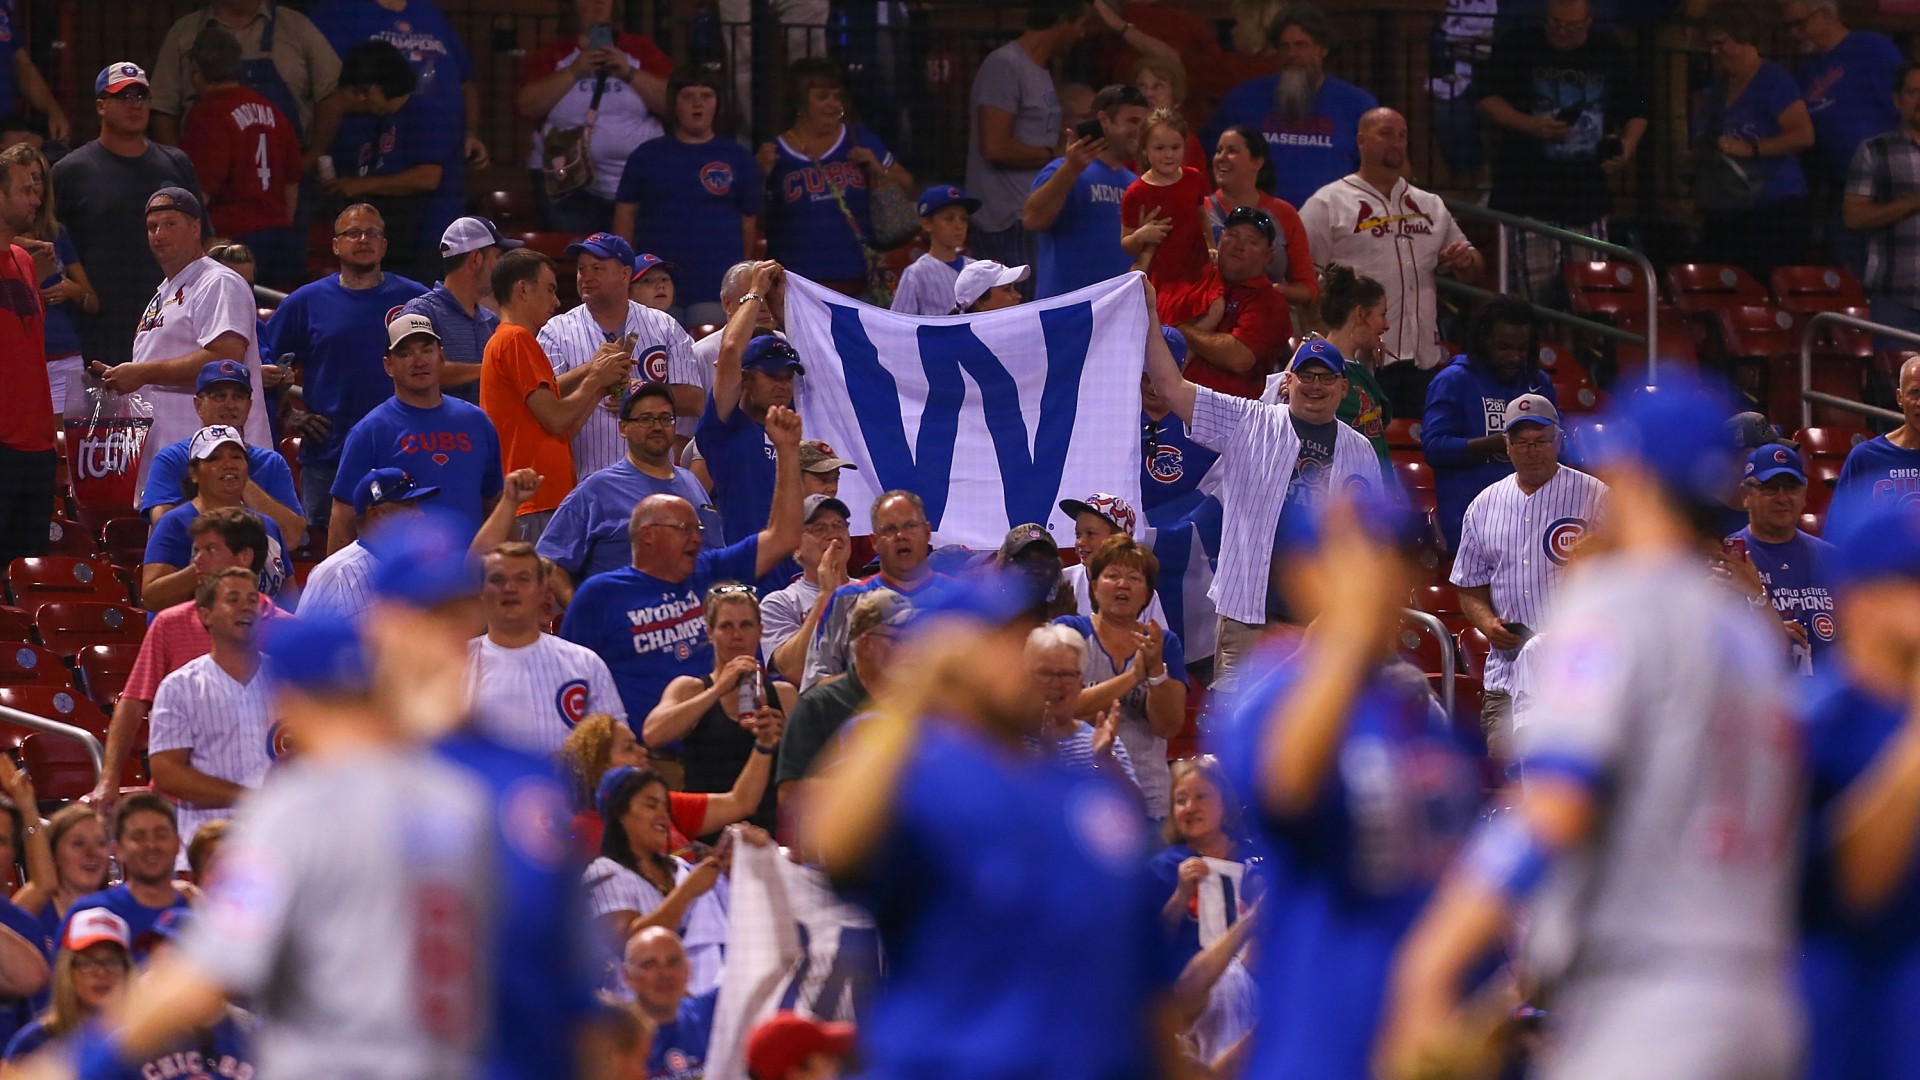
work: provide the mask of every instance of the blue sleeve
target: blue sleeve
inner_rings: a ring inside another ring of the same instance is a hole
[[[256,483],[271,497],[282,504],[295,510],[300,510],[302,506],[300,498],[295,490],[290,470],[281,454],[271,450],[265,450],[259,455],[259,459],[251,474],[251,479]]]
[[[143,558],[144,563],[168,565],[178,568],[187,566],[191,560],[191,543],[187,531],[187,518],[175,510],[162,515],[151,531]]]
[[[1184,684],[1191,685],[1186,669],[1186,662],[1184,652],[1184,645],[1179,634],[1168,628],[1163,635],[1163,660],[1169,675]]]
[[[855,138],[856,143],[871,150],[875,157],[884,162],[892,156],[891,152],[875,133],[863,126],[856,127]]]
[[[735,164],[737,178],[734,187],[738,200],[741,214],[758,217],[764,212],[765,184],[756,159],[742,147],[736,147],[737,157]]]
[[[457,125],[442,123],[417,111],[396,133],[396,137],[407,150],[402,156],[403,166],[390,170],[389,174],[403,171],[416,165],[427,164],[446,165],[448,161],[459,149],[464,133],[464,124]]]
[[[61,225],[57,233],[55,242],[55,251],[62,263],[70,266],[81,262],[79,251],[72,239],[69,231],[65,225]]]
[[[479,434],[483,436],[488,447],[483,465],[484,472],[480,479],[480,493],[482,500],[492,499],[500,494],[504,487],[504,477],[501,446],[497,430],[485,413],[478,413]]]
[[[281,303],[267,322],[274,357],[291,352],[301,361],[307,361],[310,346],[306,316],[306,299],[296,292]],[[305,377],[310,380],[315,373],[307,370]]]
[[[577,487],[561,501],[536,545],[536,552],[577,577],[585,569],[587,550],[587,530],[589,501],[583,496],[581,487]]]
[[[1778,117],[1795,103],[1803,100],[1798,83],[1785,68],[1775,64],[1768,64],[1763,68],[1764,80],[1762,101],[1766,106],[1768,118],[1778,124]]]
[[[338,459],[336,476],[330,491],[331,498],[350,504],[359,481],[374,468],[374,442],[380,435],[380,423],[370,417],[350,429]]]
[[[18,934],[44,956],[48,956],[49,951],[43,924],[40,919],[9,901],[0,900],[0,924]]]
[[[5,1047],[4,1060],[11,1062],[32,1054],[48,1042],[48,1037],[46,1031],[39,1021],[35,1020],[15,1033]]]
[[[701,557],[712,570],[705,578],[708,582],[731,580],[751,584],[758,578],[757,565],[759,535],[755,533],[731,545],[709,552],[703,551]]]
[[[1054,620],[1056,625],[1070,627],[1085,638],[1091,638],[1094,634],[1092,622],[1090,617],[1077,615],[1060,616]]]
[[[1036,175],[1030,190],[1036,190],[1047,182],[1058,170],[1064,159],[1055,159],[1042,168]]]
[[[1461,388],[1471,383],[1469,379],[1450,373],[1457,369],[1450,368],[1442,371],[1430,385],[1422,420],[1421,440],[1423,453],[1428,462],[1435,467],[1467,467],[1479,462],[1467,452],[1467,444],[1471,436],[1466,433],[1465,408],[1459,399]]]
[[[175,505],[184,501],[183,478],[187,461],[187,443],[183,441],[160,448],[154,455],[139,510],[144,513],[159,505]]]
[[[474,77],[473,65],[464,38],[452,28],[451,23],[446,23],[446,38],[449,48],[449,53],[459,75],[459,82],[464,83],[473,81]]]
[[[602,619],[600,594],[605,591],[603,578],[590,578],[580,586],[573,600],[567,607],[563,616],[559,636],[566,640],[600,653],[599,643],[596,639],[597,628]]]
[[[715,451],[726,431],[726,425],[718,418],[714,399],[710,390],[696,426],[694,440],[702,458],[706,459],[710,473],[714,467]],[[736,414],[740,411],[736,402],[735,410]]]
[[[642,201],[642,187],[643,155],[647,154],[656,140],[650,140],[640,144],[630,154],[622,168],[621,176],[616,189],[615,202],[636,205]],[[630,241],[635,238],[627,237]]]

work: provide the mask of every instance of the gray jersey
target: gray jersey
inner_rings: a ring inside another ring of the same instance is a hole
[[[406,750],[292,764],[276,772],[238,817],[238,831],[226,844],[202,917],[191,924],[187,952],[228,995],[246,999],[262,1020],[258,1057],[261,1074],[284,1078],[352,1077],[356,1080],[466,1080],[479,1072],[477,1055],[490,1011],[485,944],[493,892],[493,815],[488,791],[465,772],[425,751]]]
[[[1680,972],[1751,986],[1781,974],[1791,953],[1801,804],[1799,764],[1788,706],[1778,630],[1731,591],[1713,582],[1700,561],[1682,556],[1656,563],[1603,555],[1571,576],[1542,646],[1539,692],[1531,700],[1523,747],[1529,763],[1590,778],[1597,794],[1596,827],[1587,844],[1556,867],[1543,893],[1531,943],[1544,977],[1562,973],[1567,981]]]

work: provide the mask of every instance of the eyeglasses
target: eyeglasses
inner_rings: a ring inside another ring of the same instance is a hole
[[[71,961],[71,966],[75,972],[85,971],[98,972],[124,972],[129,968],[126,961],[117,957],[94,957],[81,954],[74,954]]]
[[[1294,380],[1304,385],[1331,385],[1340,380],[1342,376],[1330,371],[1322,370],[1296,370],[1291,374]]]
[[[633,415],[625,418],[625,422],[645,426],[671,426],[675,421],[675,416],[671,413],[660,414],[654,413]]]
[[[704,526],[698,523],[654,522],[644,524],[640,527],[647,528],[652,528],[656,527],[673,529],[689,535],[702,535],[705,531]]]
[[[1547,438],[1521,439],[1508,438],[1508,449],[1519,449],[1528,450],[1549,448],[1555,445],[1556,439],[1549,437]]]
[[[757,599],[758,594],[755,587],[747,584],[737,583],[723,583],[711,587],[706,595],[710,599],[733,595],[737,595]]]
[[[879,526],[874,529],[874,535],[884,538],[890,539],[920,528],[924,527],[928,524],[924,519],[912,522],[893,525]]]
[[[384,239],[386,235],[384,230],[367,228],[341,230],[335,234],[335,239],[364,240],[377,240]]]
[[[828,523],[808,524],[803,527],[803,532],[810,536],[818,536],[834,534],[844,534],[849,532],[849,526],[843,521],[837,521]]]
[[[1042,668],[1035,671],[1035,677],[1045,680],[1054,681],[1064,681],[1071,680],[1077,683],[1082,680],[1083,674],[1080,670],[1048,669]]]
[[[105,95],[107,100],[128,103],[148,103],[151,97],[150,92],[143,90],[136,91],[126,91]]]

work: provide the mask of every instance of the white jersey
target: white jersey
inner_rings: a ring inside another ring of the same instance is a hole
[[[1076,613],[1082,616],[1092,617],[1094,613],[1091,606],[1090,587],[1087,565],[1083,563],[1065,567],[1062,572],[1063,577],[1072,589],[1076,600]],[[1157,590],[1150,598],[1140,617],[1140,621],[1153,623],[1170,630]]]
[[[670,355],[668,381],[672,385],[685,385],[699,388],[703,402],[711,395],[715,379],[718,355],[724,327],[693,342],[685,360],[676,363]],[[681,416],[676,421],[676,434],[691,440],[695,434],[700,416],[697,412],[694,416]]]
[[[469,641],[469,684],[478,728],[494,740],[524,752],[547,757],[558,751],[574,725],[591,713],[608,713],[625,722],[627,715],[606,663],[592,650],[543,632],[533,644],[515,649],[498,645],[483,635]]]
[[[133,364],[176,360],[198,351],[229,331],[244,337],[246,344],[242,362],[248,368],[254,391],[254,405],[241,432],[250,445],[271,449],[273,445],[262,388],[261,363],[257,331],[258,311],[251,288],[238,273],[208,257],[201,257],[161,283],[138,324],[131,354]],[[146,445],[157,448],[188,439],[202,426],[195,405],[191,386],[167,387],[148,385],[136,392],[152,406],[152,423]],[[140,488],[144,489],[145,469],[153,456],[150,452],[142,457]]]
[[[272,698],[268,678],[258,672],[245,684],[233,678],[208,654],[190,661],[161,680],[151,707],[148,752],[189,751],[188,765],[201,773],[250,788],[258,788],[274,764]],[[231,817],[230,807],[202,807],[180,800],[178,804],[178,828],[182,843],[178,866],[185,867],[186,844],[202,824]]]
[[[769,594],[761,601],[762,641],[763,653],[769,657],[799,631],[820,592],[818,584],[801,576],[784,588]]]
[[[722,875],[713,888],[690,903],[677,929],[687,950],[690,973],[688,995],[699,995],[717,986],[723,971],[728,922],[728,879]],[[596,917],[627,910],[645,916],[665,902],[665,895],[642,876],[604,856],[589,862],[583,877],[590,914]],[[676,885],[690,873],[693,866],[678,857],[672,857]]]
[[[1492,608],[1501,621],[1519,623],[1537,631],[1547,624],[1550,600],[1559,583],[1570,552],[1602,513],[1607,485],[1591,475],[1562,465],[1546,483],[1530,495],[1521,491],[1516,475],[1510,474],[1482,491],[1465,511],[1460,547],[1451,572],[1451,582],[1458,587],[1490,586]],[[1512,668],[1520,649],[1490,649],[1483,683],[1487,689],[1512,693]]]
[[[921,255],[901,272],[891,306],[892,311],[903,314],[925,316],[943,316],[953,314],[956,306],[955,291],[959,270],[954,265],[938,260],[929,252]],[[962,267],[973,260],[962,255],[958,260]]]
[[[612,333],[602,330],[583,303],[549,320],[536,337],[557,376],[588,363],[599,349],[629,333],[636,335],[635,364],[631,386],[649,381],[666,382],[675,366],[688,364],[694,342],[685,330],[667,314],[628,300],[627,320],[621,329]],[[619,397],[603,398],[590,412],[571,443],[577,481],[626,457],[627,445],[619,430]]]
[[[1384,351],[1394,361],[1413,360],[1422,369],[1436,369],[1447,360],[1438,322],[1438,304],[1433,276],[1441,250],[1465,238],[1441,198],[1398,179],[1389,193],[1379,193],[1354,174],[1322,187],[1299,209],[1315,265],[1345,264],[1385,287],[1389,328],[1384,338]]]
[[[356,540],[336,551],[314,567],[299,597],[298,612],[301,617],[330,616],[358,624],[371,604],[374,592],[372,582],[378,562],[372,551]]]

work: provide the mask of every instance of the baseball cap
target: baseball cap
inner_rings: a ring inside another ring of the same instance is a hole
[[[1228,213],[1223,223],[1223,229],[1242,224],[1250,225],[1258,231],[1271,243],[1275,241],[1277,236],[1277,228],[1273,218],[1266,210],[1253,206],[1239,206]]]
[[[677,272],[677,267],[672,263],[652,253],[639,253],[632,258],[632,276],[631,281],[637,281],[647,273],[657,268],[663,269],[670,274]]]
[[[296,619],[269,619],[262,635],[261,650],[275,683],[311,694],[362,694],[371,686],[371,664],[357,630],[345,619],[312,613]]]
[[[1296,352],[1289,364],[1288,371],[1298,371],[1311,362],[1322,364],[1337,376],[1344,376],[1346,363],[1338,348],[1324,338],[1316,338],[1303,343]]]
[[[1010,268],[993,260],[976,260],[965,265],[960,271],[955,283],[955,297],[956,307],[963,310],[976,302],[992,288],[1024,281],[1029,276],[1030,268],[1024,265]]]
[[[1558,427],[1560,418],[1555,406],[1542,395],[1528,393],[1521,395],[1508,402],[1504,412],[1504,425],[1509,430],[1521,423],[1534,423]]]
[[[1876,503],[1858,506],[1857,512],[1831,518],[1828,539],[1835,547],[1833,558],[1836,582],[1844,587],[1883,579],[1920,577],[1920,504],[1910,503]],[[1837,518],[1841,523],[1839,527],[1832,527]]]
[[[203,393],[211,387],[221,383],[237,383],[251,390],[252,384],[249,370],[242,364],[233,360],[222,360],[210,361],[202,367],[196,379],[195,394]]]
[[[524,246],[524,242],[503,237],[496,226],[486,218],[468,216],[458,218],[447,227],[442,236],[439,249],[442,257],[449,257],[498,245],[503,250],[512,250]]]
[[[70,916],[62,944],[66,950],[76,952],[103,942],[115,944],[127,951],[131,951],[131,934],[129,926],[122,917],[106,907],[92,907],[75,912]]]
[[[1085,513],[1093,513],[1105,519],[1123,534],[1134,535],[1136,530],[1137,516],[1134,510],[1126,500],[1108,493],[1094,493],[1083,500],[1063,500],[1058,504],[1060,509],[1074,519]]]
[[[129,61],[111,63],[97,75],[95,85],[96,97],[116,93],[130,86],[150,87],[148,74],[139,66]]]
[[[1807,480],[1802,459],[1799,453],[1787,445],[1775,443],[1754,449],[1747,457],[1744,469],[1744,480],[1762,483],[1782,475],[1790,475],[1804,486]]]
[[[426,335],[439,342],[440,338],[432,322],[427,316],[416,313],[404,313],[388,324],[389,344],[389,352],[398,347],[405,338],[417,335]]]
[[[856,602],[848,620],[848,639],[850,644],[879,626],[898,627],[906,625],[912,617],[912,604],[906,597],[889,589],[876,589],[865,594]]]
[[[373,507],[424,499],[439,494],[439,487],[420,484],[405,471],[395,467],[373,469],[356,485],[352,501],[356,515],[363,515]]]
[[[788,1074],[816,1053],[836,1057],[851,1053],[855,1042],[855,1027],[850,1023],[824,1022],[804,1017],[790,1011],[781,1011],[757,1026],[748,1037],[746,1053],[747,1067],[756,1080],[786,1080]]]
[[[1189,356],[1189,347],[1184,333],[1175,327],[1162,325],[1161,332],[1176,364],[1184,368]]]
[[[373,530],[367,541],[377,557],[372,584],[377,596],[426,609],[478,594],[481,582],[480,566],[469,554],[468,545],[472,527],[449,512],[437,513],[430,510],[418,518],[409,517],[405,524]]]
[[[1725,428],[1734,447],[1744,450],[1753,450],[1779,440],[1779,431],[1762,413],[1749,411],[1736,414],[1726,422]]]
[[[917,212],[919,217],[927,217],[950,205],[963,205],[971,213],[979,211],[983,205],[981,200],[971,197],[962,189],[953,185],[935,185],[925,190],[919,197],[917,204]]]
[[[246,444],[244,438],[239,431],[229,425],[210,425],[195,432],[189,443],[189,460],[207,460],[219,446],[229,442],[239,445],[244,451]]]
[[[802,472],[823,473],[832,472],[842,468],[852,469],[858,472],[858,467],[850,462],[837,456],[831,446],[821,440],[803,440],[799,446],[799,466]]]
[[[850,521],[853,516],[845,503],[833,496],[822,494],[807,495],[803,501],[803,523],[810,523],[818,512],[823,509],[839,513],[845,519]]]
[[[144,212],[148,214],[164,210],[174,210],[196,220],[202,220],[205,215],[201,202],[192,192],[180,187],[162,187],[147,198]]]
[[[1018,557],[1028,550],[1037,546],[1043,546],[1053,555],[1058,556],[1058,545],[1044,526],[1037,523],[1027,523],[1016,526],[1008,532],[999,549],[1001,560],[1011,560]]]
[[[603,774],[596,788],[594,806],[604,821],[608,816],[608,812],[620,788],[642,775],[643,770],[630,764],[612,768]]]
[[[1726,453],[1728,405],[1730,398],[1722,386],[1691,373],[1674,372],[1657,387],[1643,387],[1617,397],[1598,428],[1590,460],[1601,468],[1625,464],[1643,469],[1672,494],[1687,500],[1711,505],[1723,503],[1738,483],[1737,468]]]
[[[591,253],[597,257],[615,259],[631,269],[635,261],[635,253],[630,243],[623,238],[609,232],[597,232],[582,240],[569,245],[565,249],[566,255],[575,256]]]
[[[804,374],[804,369],[793,346],[781,337],[769,333],[756,336],[748,342],[741,362],[743,370],[774,372],[789,368],[799,374]]]

